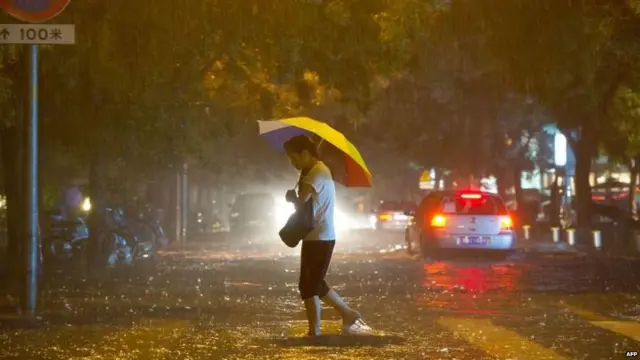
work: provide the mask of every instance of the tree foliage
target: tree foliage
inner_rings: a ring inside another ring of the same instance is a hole
[[[177,6],[164,0],[149,8],[145,5],[118,0],[107,3],[90,0],[72,4],[60,18],[60,22],[73,22],[81,31],[76,46],[51,48],[43,58],[44,92],[65,95],[47,98],[45,129],[66,128],[65,132],[57,135],[58,143],[76,153],[81,162],[88,162],[97,145],[112,161],[131,163],[138,170],[180,160],[184,156],[207,159],[217,138],[233,131],[234,121],[295,115],[312,106],[331,101],[355,104],[364,110],[371,98],[369,90],[373,80],[401,70],[407,56],[402,39],[392,33],[400,27],[391,28],[390,19],[403,19],[402,27],[411,26],[407,16],[415,13],[418,2],[360,1],[248,1],[208,0]]]
[[[603,144],[604,148],[607,153],[621,162],[626,163],[628,159],[634,159],[640,157],[640,94],[628,87],[622,87],[618,89],[609,114],[611,123],[606,134],[603,138]]]
[[[423,18],[422,26],[405,35],[412,45],[411,65],[402,77],[393,79],[379,97],[370,115],[371,125],[381,141],[397,144],[396,149],[427,167],[454,169],[462,178],[469,175],[482,176],[492,174],[497,175],[511,167],[526,168],[530,160],[525,157],[527,146],[541,129],[545,120],[539,102],[528,96],[512,91],[503,80],[502,69],[486,45],[488,40],[479,23],[472,23],[458,16],[455,2],[452,6],[431,7],[429,16]]]
[[[410,38],[417,39],[415,48],[429,51],[415,51],[415,62],[419,70],[410,73],[414,97],[411,108],[424,104],[432,108],[418,113],[417,120],[410,124],[403,140],[418,143],[417,150],[434,156],[424,160],[433,164],[442,163],[444,153],[449,164],[465,172],[480,172],[493,171],[507,160],[499,154],[513,154],[523,142],[514,139],[539,132],[543,121],[552,118],[570,136],[570,142],[577,156],[577,179],[580,221],[587,222],[590,193],[588,179],[590,163],[600,141],[598,135],[610,129],[609,110],[621,86],[637,88],[639,56],[638,41],[640,26],[637,12],[624,0],[605,3],[593,1],[506,1],[502,2],[455,0],[433,9],[427,25],[427,36]],[[538,113],[545,108],[548,115],[537,114],[534,122],[530,116],[517,115],[505,118],[503,110],[513,99],[510,94],[516,94],[516,98],[531,99],[531,105],[521,101],[516,107],[521,112],[533,107]],[[442,146],[438,138],[444,138],[451,147]],[[497,164],[487,163],[487,159],[497,159]],[[427,112],[438,108],[438,115]],[[447,128],[455,128],[455,133],[447,132]],[[435,108],[434,103],[447,105]]]
[[[581,160],[595,154],[598,132],[617,130],[608,125],[609,108],[621,85],[636,92],[638,75],[638,15],[631,3],[621,0],[605,3],[593,1],[507,1],[331,0],[258,1],[205,0],[178,6],[164,0],[150,8],[142,3],[87,1],[73,3],[58,21],[76,23],[79,31],[78,45],[48,49],[43,60],[43,89],[51,95],[45,100],[45,133],[64,128],[48,146],[74,153],[79,162],[87,164],[97,151],[105,153],[116,169],[126,165],[142,173],[182,161],[186,156],[218,172],[225,160],[216,160],[216,155],[226,152],[220,139],[246,130],[240,123],[250,120],[296,115],[326,104],[344,105],[343,114],[368,111],[369,131],[381,142],[429,167],[455,168],[462,174],[484,175],[510,166],[527,167],[522,151],[551,115],[566,132],[577,130],[581,137],[571,140]]]

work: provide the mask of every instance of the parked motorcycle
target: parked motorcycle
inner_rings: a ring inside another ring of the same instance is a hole
[[[159,234],[164,236],[164,232],[159,225],[155,226],[139,219],[127,220],[123,210],[119,207],[106,208],[108,231],[101,235],[99,239],[102,252],[106,259],[106,264],[111,267],[120,264],[132,265],[136,260],[145,259],[153,259],[156,251],[160,248],[161,239],[159,238]]]
[[[153,209],[148,205],[144,210],[139,213],[137,221],[139,222],[141,227],[147,227],[151,231],[152,231],[155,237],[155,241],[154,242],[157,249],[162,249],[166,248],[169,244],[169,240],[165,233],[162,223],[163,214],[161,209]]]
[[[60,210],[55,210],[48,213],[49,225],[49,230],[43,240],[43,253],[44,261],[52,263],[57,262],[67,262],[75,258],[79,258],[85,251],[89,238],[89,231],[84,217],[80,215],[69,219],[65,218],[63,214]]]

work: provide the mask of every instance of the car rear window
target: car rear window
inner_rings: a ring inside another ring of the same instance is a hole
[[[460,197],[444,197],[441,204],[441,212],[448,214],[486,215],[503,215],[508,213],[505,206],[500,198],[493,196],[484,196],[479,199],[464,199]]]
[[[416,205],[410,202],[394,201],[385,201],[380,204],[379,209],[381,211],[399,211],[414,210],[416,206]]]

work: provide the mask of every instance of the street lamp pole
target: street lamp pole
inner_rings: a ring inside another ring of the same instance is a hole
[[[182,245],[181,236],[181,175],[177,170],[174,175],[175,175],[175,215],[174,213],[175,219],[175,241]]]
[[[181,180],[181,193],[180,197],[181,201],[181,219],[180,223],[181,227],[181,234],[182,247],[186,246],[187,233],[188,213],[189,202],[188,177],[188,165],[187,161],[184,161],[182,169]]]

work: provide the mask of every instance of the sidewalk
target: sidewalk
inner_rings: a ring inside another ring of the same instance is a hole
[[[565,241],[554,242],[550,237],[548,239],[528,240],[520,240],[517,246],[518,250],[528,253],[537,254],[548,254],[572,256],[580,256],[603,257],[613,258],[636,259],[640,259],[640,253],[634,249],[623,247],[602,247],[599,249],[595,248],[592,243],[580,243],[575,245],[571,245]]]
[[[526,252],[549,253],[587,253],[584,249],[580,249],[576,247],[564,242],[560,242],[556,243],[547,241],[542,241],[524,240],[525,244],[521,244],[518,248]]]
[[[589,255],[593,253],[599,253],[594,249],[587,249],[582,247],[572,246],[567,243],[562,241],[558,242],[553,242],[551,238],[547,239],[532,239],[526,240],[522,239],[518,241],[516,248],[524,253],[533,254],[559,256],[581,257]]]

